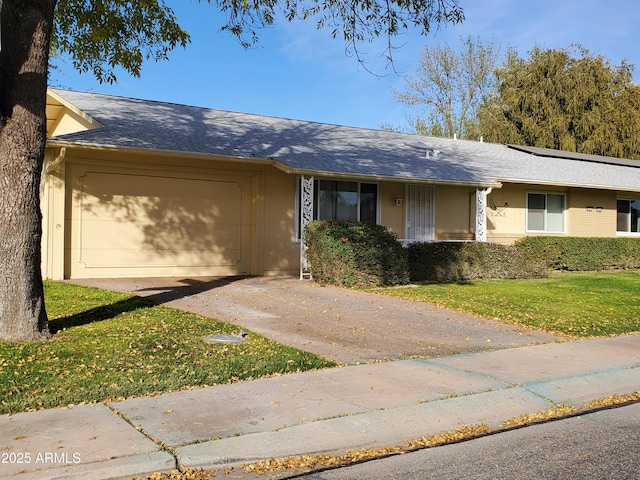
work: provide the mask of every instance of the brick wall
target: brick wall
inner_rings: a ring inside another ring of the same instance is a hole
[[[569,236],[584,237],[616,237],[616,221],[617,217],[616,204],[617,196],[615,191],[606,191],[600,190],[571,188],[568,193],[567,205],[568,209],[567,216],[567,233]]]

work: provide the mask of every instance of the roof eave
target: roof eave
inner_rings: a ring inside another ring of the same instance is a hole
[[[346,173],[321,170],[300,169],[291,167],[281,162],[276,160],[274,164],[279,169],[288,174],[347,179],[361,179],[371,181],[381,181],[437,185],[460,186],[478,188],[502,188],[502,183],[498,181],[473,182],[469,181],[453,181],[428,178],[420,178],[405,176],[388,176]]]
[[[473,182],[469,181],[453,181],[429,178],[419,178],[406,176],[388,176],[346,173],[295,168],[279,160],[270,157],[265,158],[257,157],[253,158],[224,155],[200,152],[135,148],[112,145],[70,141],[51,138],[47,140],[47,147],[81,148],[98,151],[124,151],[130,154],[170,156],[178,156],[188,158],[213,158],[265,165],[271,165],[288,174],[337,178],[346,179],[361,179],[371,181],[382,181],[437,185],[460,186],[478,188],[502,188],[502,183],[498,181]]]
[[[556,158],[577,161],[629,167],[640,168],[640,161],[636,160],[614,157],[592,154],[587,154],[576,152],[571,152],[547,148],[526,146],[510,144],[505,144],[509,148],[535,156],[550,158]]]
[[[200,158],[229,160],[240,161],[244,163],[267,164],[274,164],[274,159],[256,157],[252,158],[200,152],[173,150],[169,150],[146,148],[136,148],[123,146],[81,142],[76,142],[68,140],[58,140],[54,138],[47,139],[47,147],[56,147],[79,148],[97,151],[104,151],[108,152],[117,151],[123,151],[129,154],[152,155],[167,157]]]
[[[94,128],[100,128],[104,127],[104,125],[64,98],[48,87],[47,91],[47,95],[51,96],[53,99],[83,119],[88,123]]]
[[[619,191],[640,192],[640,185],[636,188],[630,188],[621,186],[609,185],[584,184],[578,183],[570,183],[548,182],[538,180],[532,181],[534,180],[516,179],[502,178],[498,180],[502,184],[508,183],[509,184],[515,184],[530,185],[554,187],[575,188],[591,189],[615,191]]]

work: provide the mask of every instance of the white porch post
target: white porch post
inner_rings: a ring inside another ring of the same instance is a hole
[[[476,223],[475,240],[479,242],[486,242],[486,235],[487,213],[486,214],[487,206],[487,196],[491,193],[492,189],[491,187],[485,189],[479,188],[476,191]]]
[[[311,279],[312,277],[310,266],[306,255],[307,249],[305,241],[305,228],[313,219],[314,177],[307,177],[303,176],[301,178],[301,185],[300,224],[300,279]]]

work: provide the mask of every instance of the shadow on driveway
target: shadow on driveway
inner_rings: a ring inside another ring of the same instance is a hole
[[[421,303],[331,286],[321,286],[311,281],[302,281],[292,277],[227,277],[223,278],[163,278],[74,280],[73,283],[123,292],[130,292],[158,303],[229,322],[284,344],[320,355],[328,359],[347,364],[420,356],[431,357],[506,348],[536,343],[552,342],[562,338],[548,333],[525,329]]]

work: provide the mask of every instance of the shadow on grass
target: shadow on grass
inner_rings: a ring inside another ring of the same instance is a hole
[[[415,285],[421,286],[434,285],[473,285],[473,281],[469,280],[451,280],[449,281],[419,281],[411,282]],[[477,279],[480,280],[482,279]]]
[[[165,286],[163,281],[159,280],[158,286],[144,288],[137,291],[142,296],[136,296],[110,304],[101,306],[70,316],[49,320],[49,331],[54,334],[66,328],[79,326],[110,319],[120,314],[150,307],[193,295],[224,286],[247,277],[242,275],[232,277],[223,277],[205,280],[191,279],[181,279],[178,285]]]
[[[120,314],[154,306],[157,304],[152,300],[147,298],[132,297],[114,303],[98,307],[73,315],[52,320],[49,323],[50,332],[54,334],[63,329],[80,326],[113,318]]]

